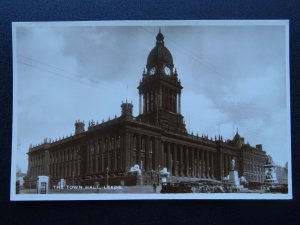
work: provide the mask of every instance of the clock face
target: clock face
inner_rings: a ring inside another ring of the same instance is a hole
[[[155,73],[155,69],[156,71],[155,67],[154,67],[150,69],[149,73],[150,75],[154,75]]]
[[[169,67],[165,66],[164,69],[164,73],[167,75],[171,75],[171,69]]]

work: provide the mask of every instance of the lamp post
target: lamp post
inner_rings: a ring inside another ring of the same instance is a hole
[[[106,170],[107,174],[106,173],[107,177],[107,183],[106,181],[107,184],[107,188],[108,186],[108,176],[109,168],[107,166]]]

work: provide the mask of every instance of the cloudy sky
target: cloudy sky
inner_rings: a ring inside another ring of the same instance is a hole
[[[14,161],[22,171],[27,171],[27,152],[30,144],[40,144],[45,137],[54,139],[74,133],[74,122],[78,119],[84,120],[87,126],[89,120],[100,121],[119,116],[121,111],[120,104],[127,99],[134,103],[134,116],[138,114],[138,94],[137,87],[147,60],[148,54],[155,45],[159,23],[149,26],[140,23],[135,26],[132,21],[130,24],[119,23],[116,27],[106,23],[19,23],[14,26],[14,114],[14,136],[13,153]],[[238,128],[239,132],[251,145],[262,144],[267,153],[272,155],[274,161],[282,166],[290,159],[289,128],[289,110],[287,72],[286,26],[281,21],[275,25],[268,23],[252,23],[245,25],[240,22],[236,24],[204,23],[185,25],[177,25],[173,22],[171,26],[164,23],[160,25],[165,41],[165,46],[170,50],[181,81],[184,88],[182,96],[182,114],[184,115],[188,131],[213,137],[219,133],[226,139],[231,139]]]

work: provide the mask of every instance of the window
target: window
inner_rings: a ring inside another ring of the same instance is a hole
[[[153,144],[153,140],[150,140],[149,147],[149,153],[152,153]]]

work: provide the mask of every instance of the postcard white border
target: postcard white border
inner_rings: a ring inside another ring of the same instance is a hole
[[[293,198],[292,191],[292,171],[291,148],[291,128],[290,105],[290,78],[289,49],[289,20],[163,20],[153,20],[141,21],[134,20],[130,21],[87,21],[57,22],[12,22],[12,29],[13,63],[13,115],[12,138],[12,151],[10,200],[15,201],[54,201],[87,200],[155,200],[159,199],[163,200],[174,199],[196,199],[217,200],[221,199],[240,200],[287,200]],[[286,46],[286,74],[287,108],[287,130],[286,132],[288,137],[290,150],[287,154],[289,159],[288,166],[288,194],[277,194],[265,193],[261,194],[245,193],[225,193],[171,194],[102,194],[49,194],[45,195],[31,194],[16,194],[16,186],[15,188],[16,176],[17,122],[17,81],[17,73],[16,52],[17,48],[16,35],[16,27],[38,27],[51,26],[68,26],[124,26],[177,26],[181,25],[190,26],[200,25],[219,26],[254,26],[252,25],[259,26],[271,25],[278,26],[285,26]]]

